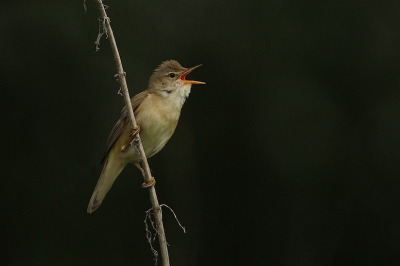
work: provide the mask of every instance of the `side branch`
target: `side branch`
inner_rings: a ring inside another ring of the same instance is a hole
[[[100,11],[103,22],[103,26],[110,42],[114,57],[118,73],[122,91],[129,117],[132,123],[132,128],[137,128],[137,123],[133,111],[129,94],[125,75],[115,39],[110,24],[110,20],[106,13],[104,5],[101,0],[96,0],[97,4]],[[159,204],[154,186],[149,188],[150,199],[155,218],[157,231],[159,238],[163,266],[169,266],[169,258],[165,233],[162,221],[162,216],[161,209]],[[138,151],[140,160],[144,171],[144,182],[151,182],[152,178],[147,160],[140,138],[139,133],[137,133],[135,141],[133,143],[135,147]]]

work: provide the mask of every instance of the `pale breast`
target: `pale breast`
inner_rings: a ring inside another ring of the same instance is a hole
[[[171,137],[174,132],[178,122],[180,114],[180,107],[179,109],[163,102],[161,98],[151,99],[151,97],[157,97],[152,95],[144,102],[143,109],[142,107],[138,116],[138,123],[141,127],[141,131],[140,134],[143,146],[147,157],[151,157],[162,149]]]

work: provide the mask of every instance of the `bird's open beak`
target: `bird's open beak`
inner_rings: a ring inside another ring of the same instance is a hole
[[[194,70],[195,69],[201,66],[201,64],[190,68],[183,73],[179,78],[183,81],[184,81],[185,84],[207,84],[204,82],[188,80],[185,79],[187,74],[188,74]]]

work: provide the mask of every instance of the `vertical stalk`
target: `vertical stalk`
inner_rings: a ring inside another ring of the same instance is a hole
[[[129,117],[132,123],[133,128],[136,128],[137,124],[134,116],[124,71],[119,53],[113,32],[110,24],[110,20],[107,15],[103,4],[101,0],[96,0],[97,4],[100,11],[103,22],[103,25],[107,35],[110,42],[116,65],[118,73],[122,91],[124,98]],[[152,209],[155,217],[156,223],[157,232],[159,240],[162,260],[163,266],[170,266],[169,257],[165,233],[162,220],[162,214],[161,210],[156,193],[155,187],[153,186],[149,188],[150,200],[152,205]],[[151,180],[151,175],[149,165],[138,133],[136,136],[136,140],[132,143],[137,147],[135,147],[139,152],[139,156],[144,172],[144,178],[145,182]]]

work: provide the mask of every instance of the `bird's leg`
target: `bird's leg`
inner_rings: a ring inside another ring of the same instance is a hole
[[[143,176],[144,174],[144,170],[143,169],[138,162],[133,162],[133,163],[137,168],[138,169],[142,172]]]
[[[141,184],[142,188],[147,188],[155,185],[156,183],[155,179],[153,178],[155,177],[150,177],[152,178],[148,181],[145,181],[142,185]],[[142,168],[138,162],[133,162],[134,165],[141,171],[143,176],[145,175],[143,168]]]
[[[127,142],[121,149],[122,152],[125,152],[127,148],[131,145],[135,135],[139,133],[141,129],[139,125],[136,126],[136,127],[132,129],[132,133],[131,133]]]

